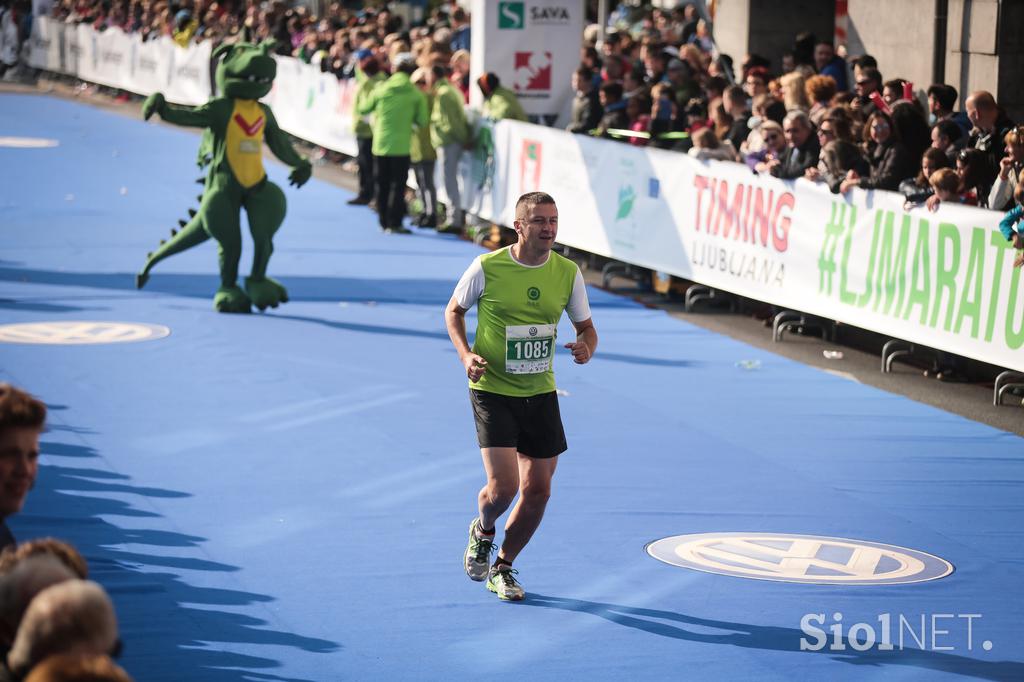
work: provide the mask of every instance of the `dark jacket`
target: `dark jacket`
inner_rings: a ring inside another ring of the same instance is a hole
[[[908,178],[902,181],[899,186],[899,190],[904,196],[907,202],[914,204],[922,204],[935,193],[929,182],[922,186],[918,184],[917,177],[912,178]]]
[[[739,150],[741,146],[746,140],[750,132],[749,124],[750,112],[745,112],[742,116],[736,118],[730,127],[726,137],[732,144],[735,150]]]
[[[862,189],[881,189],[893,191],[897,190],[901,181],[915,176],[919,168],[902,142],[889,139],[885,143],[877,145],[870,155],[869,160],[871,167],[871,177],[861,179],[859,184]]]
[[[626,111],[627,100],[621,100],[621,101],[610,104],[605,108],[604,114],[601,119],[598,128],[603,136],[607,136],[606,131],[610,129],[629,129],[629,120]]]
[[[1004,139],[1006,135],[1013,126],[1013,122],[1001,114],[995,125],[993,131],[985,132],[978,129],[972,130],[967,141],[966,148],[980,150],[985,154],[986,160],[985,166],[979,180],[979,200],[983,194],[986,199],[995,180],[998,175],[1000,167],[1000,160],[1004,154],[1005,146]]]
[[[592,90],[585,94],[577,93],[573,101],[571,123],[567,128],[568,132],[586,134],[597,126],[603,114],[603,110],[596,90]]]
[[[783,179],[793,179],[804,176],[805,170],[817,165],[820,153],[820,146],[816,136],[812,131],[802,146],[798,147],[788,147],[781,158],[781,163],[772,169],[771,174],[776,177]]]
[[[819,173],[823,182],[825,182],[833,194],[838,194],[842,183],[846,178],[850,170],[855,171],[859,177],[867,177],[870,173],[870,166],[857,145],[843,140],[836,140],[827,144],[820,157],[818,165]]]

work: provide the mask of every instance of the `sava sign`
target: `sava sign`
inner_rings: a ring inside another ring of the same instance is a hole
[[[504,85],[515,91],[527,113],[539,116],[556,117],[568,111],[573,93],[570,88],[571,74],[578,64],[583,31],[584,1],[544,0],[500,1],[475,0],[472,6],[472,25],[471,76],[474,80],[484,73],[495,73]],[[471,92],[471,104],[478,107],[482,102],[482,96],[474,87]]]

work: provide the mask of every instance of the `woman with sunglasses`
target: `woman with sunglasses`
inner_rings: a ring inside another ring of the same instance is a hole
[[[865,127],[865,148],[871,169],[869,177],[863,177],[854,171],[850,172],[840,186],[840,192],[845,194],[851,188],[897,190],[900,182],[906,178],[914,176],[917,170],[915,163],[893,127],[891,117],[880,111],[876,111],[869,117]]]
[[[818,182],[824,182],[833,193],[838,193],[842,183],[851,171],[860,176],[869,174],[870,167],[858,147],[847,139],[845,135],[840,135],[837,131],[844,128],[845,124],[835,119],[827,118],[822,120],[816,132],[821,149],[817,166],[806,170],[805,178]]]
[[[755,172],[761,174],[769,174],[772,161],[781,159],[786,150],[787,145],[782,126],[777,122],[769,120],[761,123],[759,127],[760,135],[764,143],[763,149],[749,153],[745,157],[746,164]]]

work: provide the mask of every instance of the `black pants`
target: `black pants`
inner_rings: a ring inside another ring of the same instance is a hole
[[[359,191],[358,196],[360,199],[373,200],[375,191],[375,158],[372,153],[372,137],[365,138],[357,138],[358,148],[357,158],[359,182]]]
[[[401,227],[406,212],[405,193],[410,165],[410,156],[375,156],[377,179],[377,208],[381,228]]]

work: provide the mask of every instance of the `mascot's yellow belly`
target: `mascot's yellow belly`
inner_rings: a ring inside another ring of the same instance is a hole
[[[226,154],[229,165],[237,180],[244,188],[252,187],[265,178],[265,172],[262,162],[262,146],[266,120],[261,105],[255,100],[235,100],[234,109],[227,128],[226,141]]]

